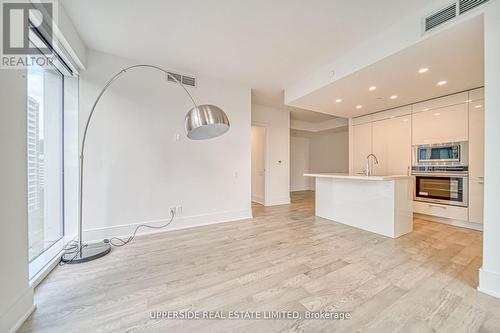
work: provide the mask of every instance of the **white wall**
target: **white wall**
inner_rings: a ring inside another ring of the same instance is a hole
[[[162,223],[169,218],[169,207],[182,205],[182,213],[167,230],[251,217],[250,198],[250,127],[251,115],[250,88],[213,81],[199,76],[196,88],[189,88],[198,103],[209,103],[217,105],[226,111],[231,124],[229,132],[220,137],[209,140],[195,141],[187,139],[184,132],[184,117],[192,104],[181,88],[174,83],[166,82],[162,73],[151,69],[136,69],[125,73],[106,93],[98,106],[88,133],[85,154],[85,179],[83,199],[84,238],[88,240],[131,233],[136,224],[146,222]],[[88,69],[81,74],[80,85],[80,136],[94,99],[106,81],[124,67],[137,62],[89,50],[86,57]],[[180,135],[180,141],[175,141],[176,133]]]
[[[266,189],[266,206],[290,203],[289,187],[290,170],[289,172],[290,148],[290,122],[289,111],[256,104],[252,104],[252,124],[265,126],[267,130],[267,140],[268,144],[267,148]]]
[[[316,173],[323,172],[344,173],[348,172],[349,165],[348,161],[349,157],[348,131],[343,131],[335,133],[326,135],[312,136],[310,143],[310,171]]]
[[[266,128],[261,126],[252,126],[251,131],[251,195],[252,201],[265,205],[265,193],[266,185],[265,187],[266,156]]]
[[[1,69],[0,74],[0,99],[1,103],[0,122],[0,154],[1,158],[0,169],[0,229],[0,332],[9,332],[19,325],[33,309],[33,291],[28,282],[28,232],[27,209],[27,152],[26,143],[27,137],[26,121],[27,95],[26,70],[11,70]]]
[[[485,172],[484,205],[483,262],[479,277],[479,290],[500,298],[500,208],[498,204],[500,197],[500,149],[497,148],[500,141],[500,132],[498,128],[500,121],[500,75],[500,1],[490,2],[485,17]]]
[[[349,146],[348,141],[348,132],[343,130],[338,132],[330,133],[310,133],[307,137],[301,136],[292,136],[290,139],[290,165],[291,171],[290,175],[291,191],[314,190],[314,179],[309,177],[304,177],[303,174],[308,172],[315,173],[333,172],[334,173],[348,173]]]
[[[305,177],[304,174],[310,172],[310,139],[306,137],[302,137],[290,136],[290,191],[296,191],[313,190],[314,186],[313,187],[314,180],[309,177]]]

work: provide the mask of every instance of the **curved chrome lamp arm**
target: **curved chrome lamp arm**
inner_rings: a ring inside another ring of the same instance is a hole
[[[193,97],[189,92],[185,86],[176,78],[163,68],[154,65],[144,64],[137,64],[125,68],[116,74],[110,79],[107,82],[98,95],[93,105],[85,126],[80,153],[80,168],[79,191],[79,220],[78,241],[79,251],[81,251],[83,246],[82,238],[83,238],[82,216],[83,198],[83,185],[84,163],[84,153],[85,145],[88,129],[96,107],[104,93],[112,83],[129,70],[139,68],[149,68],[161,71],[171,78],[182,87],[192,102],[195,108],[197,108],[197,105]]]

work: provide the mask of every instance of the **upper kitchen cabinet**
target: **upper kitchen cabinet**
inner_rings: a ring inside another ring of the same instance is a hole
[[[413,136],[412,140],[414,145],[462,141],[468,141],[468,93],[466,92],[440,98],[433,100],[415,104],[413,108],[412,124],[413,128]]]
[[[356,174],[363,174],[366,164],[366,158],[372,151],[372,122],[365,122],[363,123],[352,126],[353,136],[352,134],[353,146],[353,172]]]
[[[479,100],[484,100],[484,88],[480,88],[472,90],[469,93],[469,99],[471,102]]]
[[[373,152],[378,158],[379,164],[374,166],[374,170],[376,174],[407,174],[410,172],[411,158],[411,115],[400,116],[373,122]]]

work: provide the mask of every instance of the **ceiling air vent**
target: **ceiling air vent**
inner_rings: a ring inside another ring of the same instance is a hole
[[[195,87],[196,87],[196,78],[194,77],[183,75],[176,73],[172,72],[168,72],[169,74],[167,79],[169,80],[167,81],[173,82],[175,83],[180,82],[184,85]],[[175,79],[173,78],[172,77],[172,76],[176,78]]]
[[[425,31],[428,31],[452,19],[456,17],[457,13],[456,12],[456,3],[453,3],[453,4],[429,16],[425,18]]]
[[[182,76],[182,84],[194,87],[196,86],[196,79],[193,77],[186,76]]]
[[[490,0],[459,0],[459,14],[462,14],[472,9],[489,1]]]
[[[176,73],[170,72],[167,73],[170,74],[166,77],[168,77],[168,81],[176,83],[177,81],[180,82],[181,82],[182,78],[182,75]]]

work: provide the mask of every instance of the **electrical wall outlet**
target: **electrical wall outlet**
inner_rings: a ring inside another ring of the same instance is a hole
[[[178,216],[182,214],[182,206],[180,205],[176,206],[174,206],[170,207],[169,212],[170,210],[170,214],[175,214],[175,216]]]

